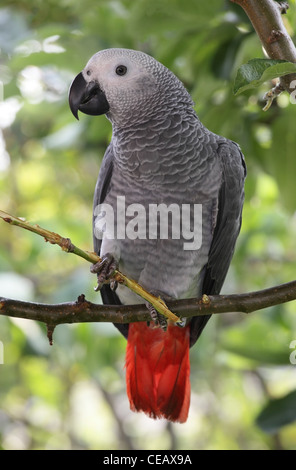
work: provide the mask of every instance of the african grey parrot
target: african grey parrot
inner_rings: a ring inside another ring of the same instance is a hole
[[[101,166],[94,196],[94,248],[104,261],[93,269],[97,274],[104,304],[129,304],[142,302],[140,298],[120,284],[116,290],[106,282],[117,265],[124,274],[140,283],[144,288],[166,300],[199,297],[203,294],[218,294],[226,276],[240,229],[246,171],[243,155],[236,143],[214,134],[202,125],[193,108],[193,101],[181,82],[171,71],[146,53],[125,49],[108,49],[96,53],[73,81],[68,95],[72,113],[78,119],[78,110],[89,115],[105,114],[112,124],[112,137]],[[163,417],[172,421],[183,422],[187,420],[190,399],[189,364],[189,349],[198,339],[210,316],[194,317],[183,327],[169,323],[167,329],[151,309],[153,321],[115,325],[127,339],[126,366],[127,393],[132,411],[143,411],[153,418]],[[159,208],[168,208],[166,213],[159,211],[155,226],[149,231],[150,207]],[[162,215],[169,226],[163,237],[159,232]],[[98,208],[112,207],[113,219],[104,218],[107,212]],[[175,208],[188,215],[181,218],[173,218]],[[126,236],[129,222],[134,227],[133,236]],[[183,231],[178,225],[186,220],[190,221]],[[110,230],[110,222],[114,221],[114,231]],[[118,228],[119,220],[126,225]],[[103,216],[104,224],[99,224]]]

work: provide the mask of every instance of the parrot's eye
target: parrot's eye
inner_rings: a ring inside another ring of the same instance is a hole
[[[120,66],[117,66],[116,70],[116,74],[120,76],[121,76],[125,75],[127,71],[127,67],[123,65],[118,65]]]

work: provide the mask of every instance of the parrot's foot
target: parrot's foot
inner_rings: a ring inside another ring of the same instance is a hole
[[[167,329],[167,318],[163,315],[158,312],[157,311],[149,302],[145,302],[146,306],[149,311],[152,320],[155,326],[155,327],[159,327],[164,331],[168,330]],[[167,302],[175,300],[174,298],[170,296],[165,293],[158,291],[150,291],[150,293],[166,302]],[[186,318],[180,318],[178,322],[175,323],[177,326],[182,328],[186,326],[187,322]],[[149,327],[150,322],[147,322]]]
[[[149,313],[153,322],[156,327],[160,327],[163,331],[166,331],[167,329],[167,322],[166,318],[162,314],[158,313],[154,307],[148,302],[146,302],[146,306],[149,311]]]
[[[186,318],[180,318],[180,319],[176,324],[178,327],[183,328],[185,327],[187,323]]]
[[[109,281],[111,289],[115,291],[117,287],[117,283],[114,279],[110,279],[117,268],[118,270],[118,263],[115,259],[112,254],[108,253],[103,256],[101,261],[91,266],[90,271],[93,273],[97,274],[97,279],[98,283],[94,290],[99,291],[106,282]]]

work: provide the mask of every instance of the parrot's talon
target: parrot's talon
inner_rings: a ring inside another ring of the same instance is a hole
[[[149,311],[151,318],[154,323],[155,327],[159,327],[164,331],[168,330],[167,329],[167,321],[165,317],[157,312],[155,308],[148,302],[147,301],[146,306]]]
[[[118,282],[114,279],[111,279],[110,282],[110,287],[113,292],[115,292],[118,286]]]
[[[110,279],[114,273],[114,272],[118,267],[118,263],[113,256],[109,252],[107,254],[103,256],[101,261],[91,266],[90,271],[97,274],[97,285],[94,289],[96,292],[99,291],[106,282],[110,281],[110,285],[112,290],[116,290],[117,286],[117,281]]]
[[[186,325],[186,318],[180,318],[176,323],[176,325],[182,328],[184,328]]]
[[[94,291],[96,292],[100,291],[103,285],[103,283],[99,283],[94,287]]]

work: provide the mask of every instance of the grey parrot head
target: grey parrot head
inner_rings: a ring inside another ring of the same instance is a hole
[[[129,124],[133,121],[144,121],[155,113],[159,114],[159,110],[170,112],[172,107],[188,106],[192,107],[193,103],[190,96],[176,76],[168,69],[150,56],[142,52],[126,49],[108,49],[96,53],[89,61],[84,69],[75,78],[70,86],[69,97],[69,102],[72,113],[78,120],[78,111],[91,115],[98,115],[105,114],[115,124]]]

